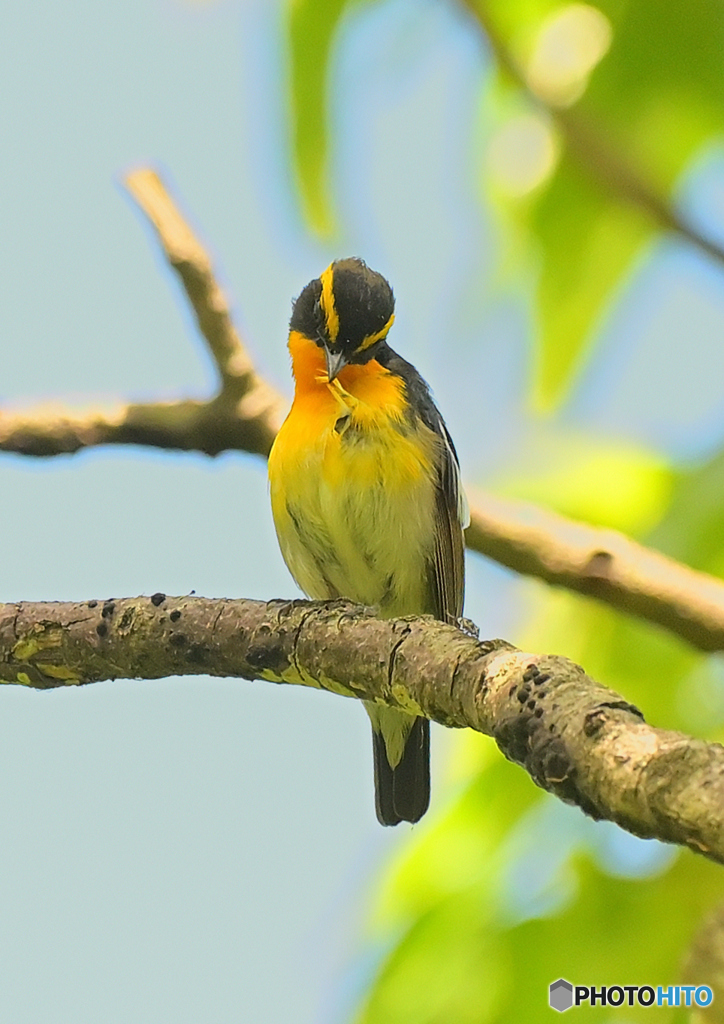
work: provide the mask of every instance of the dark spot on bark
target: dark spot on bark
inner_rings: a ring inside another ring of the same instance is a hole
[[[97,600],[91,600],[87,602],[87,607],[91,609],[95,608],[98,604]]]
[[[539,673],[537,677],[534,681],[534,685],[540,685],[550,680],[550,675],[547,673]]]
[[[517,696],[517,700],[523,705],[528,699],[530,695],[530,690],[526,687],[521,687],[518,691]]]
[[[172,622],[176,622],[181,616],[181,610],[175,609],[170,613],[169,617]]]
[[[535,710],[536,706],[536,701],[533,699],[528,701],[526,707],[530,710]]]
[[[270,611],[274,613],[278,620],[280,621],[292,615],[302,605],[306,606],[307,602],[300,599],[290,600],[277,600],[267,602]]]
[[[555,727],[551,725],[547,731],[539,718],[537,709],[533,715],[526,716],[529,724],[525,756],[520,760],[536,783],[567,802],[577,804],[584,812],[597,819],[601,817],[595,806],[579,788],[577,781],[577,769],[571,758],[565,741],[555,733]]]
[[[112,616],[115,610],[115,603],[113,600],[109,600],[104,603],[102,610],[102,617],[107,618]]]
[[[206,662],[210,654],[210,649],[207,645],[196,643],[189,648],[188,655],[188,660],[194,664],[202,664]]]
[[[258,639],[249,647],[246,653],[246,661],[256,671],[262,669],[269,669],[279,675],[289,667],[289,663],[285,653],[284,646],[278,636],[272,634],[269,638]],[[257,638],[261,631],[257,630]]]
[[[517,684],[515,683],[510,687],[509,692],[509,696],[512,697],[515,692],[517,688]]]
[[[606,717],[604,712],[601,708],[597,708],[587,714],[584,719],[583,730],[585,736],[590,738],[597,734],[603,727],[605,723]]]
[[[643,714],[638,707],[624,700],[618,700],[620,701],[602,702],[598,707],[622,710],[634,715],[643,721],[646,721]]]
[[[529,753],[529,739],[530,735],[528,721],[530,716],[521,708],[521,713],[515,716],[509,717],[494,733],[494,737],[500,748],[507,758],[519,764],[525,764]]]
[[[172,646],[179,647],[184,646],[187,642],[187,637],[182,633],[173,633],[169,638],[169,642]]]
[[[166,594],[158,592],[153,594],[150,599],[152,604],[156,607],[160,606],[166,599]]]
[[[584,570],[585,575],[601,580],[609,577],[613,561],[613,556],[609,551],[599,550],[592,554]]]
[[[105,637],[108,632],[108,627],[103,621],[96,626],[96,630],[97,634],[101,637]]]
[[[542,770],[543,779],[550,784],[558,785],[566,781],[572,773],[572,767],[564,743],[559,739],[555,739],[544,746],[540,752],[540,766]]]
[[[541,718],[543,714],[544,713],[542,708],[538,706],[537,708],[536,706],[534,713],[536,718]]]
[[[583,732],[586,737],[591,738],[601,731],[607,721],[606,709],[621,710],[633,715],[644,722],[644,717],[641,711],[635,706],[623,700],[618,701],[603,702],[587,714],[584,720],[583,727]]]
[[[524,671],[523,676],[523,680],[526,682],[531,682],[539,673],[539,669],[535,663],[529,663]]]

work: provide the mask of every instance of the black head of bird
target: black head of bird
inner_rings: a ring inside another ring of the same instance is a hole
[[[360,258],[349,258],[333,262],[320,277],[309,283],[295,301],[290,326],[312,340],[324,350],[329,382],[333,380],[343,367],[351,363],[363,364],[372,359],[385,340],[394,319],[394,297],[391,287],[383,276],[369,268]]]

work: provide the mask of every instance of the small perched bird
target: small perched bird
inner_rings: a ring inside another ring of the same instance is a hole
[[[467,525],[467,512],[454,445],[424,381],[413,366],[388,347],[387,337],[394,320],[394,296],[387,281],[358,258],[338,260],[305,287],[293,305],[288,342],[295,385],[295,399],[268,458],[273,516],[281,551],[293,578],[310,599],[345,598],[377,608],[386,617],[426,613],[455,624],[462,614],[464,586],[463,528]],[[377,819],[384,825],[418,821],[429,805],[429,720],[372,702],[364,702],[372,722]]]

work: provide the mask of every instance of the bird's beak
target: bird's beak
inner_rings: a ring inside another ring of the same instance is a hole
[[[345,355],[342,351],[332,352],[325,347],[326,366],[329,384],[334,381],[340,371],[346,366],[348,361]]]

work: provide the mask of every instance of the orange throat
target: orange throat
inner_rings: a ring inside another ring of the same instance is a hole
[[[351,364],[344,367],[336,378],[342,390],[371,411],[375,410],[394,419],[402,419],[406,406],[404,381],[392,374],[374,358],[363,364]],[[292,360],[292,370],[295,381],[295,404],[314,402],[320,412],[327,410],[329,415],[336,414],[340,403],[338,391],[328,382],[324,350],[314,342],[298,332],[291,331],[288,345]]]

